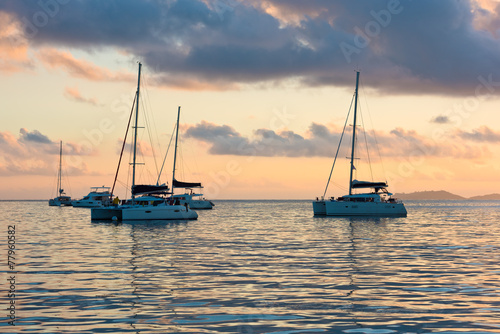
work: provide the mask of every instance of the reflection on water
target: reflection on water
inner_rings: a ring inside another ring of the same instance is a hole
[[[313,217],[310,201],[219,201],[214,211],[200,211],[198,221],[126,223],[92,223],[87,209],[48,207],[45,202],[0,202],[0,209],[8,224],[16,224],[20,259],[18,269],[18,323],[14,332],[73,333],[117,332],[122,333],[368,333],[500,333],[500,261],[499,240],[500,202],[407,202],[409,218],[354,219]]]

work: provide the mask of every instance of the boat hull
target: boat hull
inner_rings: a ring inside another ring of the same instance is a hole
[[[407,217],[407,211],[403,203],[377,202],[365,202],[343,201],[326,201],[325,204],[326,216],[360,216],[383,217]]]
[[[72,205],[73,207],[88,208],[102,207],[102,202],[100,201],[83,201],[75,200],[77,201],[72,201]]]
[[[214,204],[213,202],[209,200],[203,199],[198,195],[196,197],[190,194],[185,194],[181,195],[176,195],[172,196],[173,201],[178,201],[177,204],[184,205],[188,205],[190,209],[204,210],[208,210],[213,208]]]
[[[325,216],[326,214],[326,208],[325,201],[323,200],[312,201],[314,215],[317,216]]]
[[[213,208],[213,203],[207,200],[192,200],[188,202],[189,207],[192,209],[198,209],[209,210]]]
[[[122,220],[122,212],[123,208],[117,207],[99,207],[97,208],[91,208],[91,220]]]
[[[122,211],[122,220],[189,220],[193,220],[198,218],[198,214],[194,211],[182,205],[159,205],[155,206],[132,206],[128,208],[124,208]]]
[[[49,198],[49,203],[48,201],[49,206],[72,206],[71,198],[69,197],[56,197],[58,198],[50,199]]]

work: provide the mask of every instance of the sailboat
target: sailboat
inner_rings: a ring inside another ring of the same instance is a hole
[[[203,188],[201,183],[195,182],[184,182],[176,180],[175,175],[176,168],[176,164],[178,141],[179,130],[180,106],[178,109],[178,113],[176,129],[176,137],[175,144],[173,170],[172,183],[172,198],[176,201],[183,205],[187,204],[190,208],[195,209],[213,209],[214,203],[202,197],[204,195],[201,193],[195,193],[192,188]],[[175,188],[181,188],[185,189],[185,193],[176,195],[173,193]]]
[[[142,64],[139,62],[138,77],[138,82],[136,94],[135,119],[133,145],[132,179],[131,196],[131,200],[124,204],[120,205],[117,202],[114,206],[91,208],[91,220],[121,220],[125,221],[130,220],[192,220],[198,218],[198,214],[186,205],[173,204],[165,199],[155,197],[153,201],[149,196],[143,197],[135,197],[141,194],[156,192],[168,192],[168,185],[135,185],[136,171],[137,137],[139,106],[140,88],[141,68]]]
[[[360,74],[357,70],[356,75],[356,81],[352,143],[350,161],[349,194],[336,198],[324,199],[324,195],[312,202],[314,215],[321,216],[358,216],[381,217],[407,217],[407,210],[402,202],[392,197],[393,194],[387,191],[388,186],[387,182],[378,182],[353,180],[353,173],[356,169],[355,164],[356,123],[357,113],[359,77]],[[371,192],[353,193],[357,190],[365,190],[371,188]]]
[[[66,196],[64,192],[64,189],[62,189],[62,141],[60,142],[59,171],[58,169],[57,189],[57,193],[60,195],[52,199],[49,199],[49,206],[70,206],[72,205],[70,196]]]

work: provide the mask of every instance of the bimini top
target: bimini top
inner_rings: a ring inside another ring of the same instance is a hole
[[[377,182],[363,181],[353,180],[351,184],[351,185],[353,189],[366,188],[374,188],[377,190],[381,189],[389,187],[387,186],[389,185],[385,182]]]
[[[169,187],[167,185],[163,184],[164,185],[134,185],[132,188],[132,193],[133,195],[142,194],[168,194]]]
[[[178,181],[174,179],[173,182],[173,187],[176,188],[202,188],[201,183],[186,182]]]

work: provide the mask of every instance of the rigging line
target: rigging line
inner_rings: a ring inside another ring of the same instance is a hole
[[[386,176],[385,168],[384,165],[382,157],[380,152],[380,148],[378,142],[377,136],[375,130],[375,126],[374,128],[373,122],[369,108],[368,104],[367,103],[365,99],[366,110],[367,109],[368,110],[368,114],[371,125],[373,136],[375,142],[375,146],[377,150],[378,157],[381,164],[382,170],[384,177]],[[363,95],[364,93],[364,85],[362,81],[362,85]],[[387,178],[386,181],[387,183]]]
[[[148,125],[148,126],[154,134],[156,137],[156,143],[157,149],[161,157],[162,153],[160,142],[160,139],[158,133],[159,133],[157,129],[154,114],[152,111],[153,110],[149,93],[148,84],[148,77],[149,76],[145,75],[142,82],[143,82],[144,86],[144,91],[146,96],[145,99],[147,102],[150,114],[152,125]],[[156,163],[156,155],[155,158],[155,165],[157,173],[158,173],[158,166]],[[151,144],[153,147],[153,142],[150,138]],[[150,137],[151,139],[151,134]]]
[[[149,117],[147,112],[143,112],[146,125],[148,137],[149,137],[149,141],[151,146],[154,163],[155,169],[156,167],[156,171],[157,175],[159,173],[157,159],[156,161],[156,156],[153,142],[151,132],[152,134],[152,127],[150,124]],[[144,105],[144,101],[142,101],[143,106],[143,110],[147,110],[146,109]],[[144,159],[144,154],[143,157]]]
[[[167,149],[166,153],[165,153],[162,165],[160,171],[158,175],[158,177],[156,185],[159,185],[160,179],[168,154],[174,135],[176,127],[176,123],[172,132],[172,133]]]
[[[69,180],[69,178],[66,168],[64,168],[63,172],[67,181],[66,182],[67,187],[69,188],[69,192],[66,194],[73,194],[72,190],[71,185],[68,180]],[[62,186],[61,187],[62,189]]]
[[[361,110],[361,105],[360,107],[360,111],[361,119],[363,126],[363,133],[365,141],[365,144],[368,161],[370,172],[372,182],[374,180],[373,175],[372,167],[371,162],[370,154],[369,152],[367,138],[366,133],[366,129],[364,121],[363,114]]]
[[[352,109],[352,105],[355,97],[355,93],[351,101],[351,104],[348,112],[344,126],[340,139],[339,143],[335,157],[330,173],[326,186],[323,196],[323,197],[326,195],[333,171],[338,155],[342,141],[345,131],[348,121],[350,113]]]
[[[132,106],[130,115],[126,131],[121,150],[118,164],[116,174],[115,172],[115,177],[110,195],[112,198],[115,187],[117,180],[119,170],[123,153],[126,143],[128,132],[129,130],[132,117],[134,108],[136,102],[137,94],[135,94],[134,100]]]

